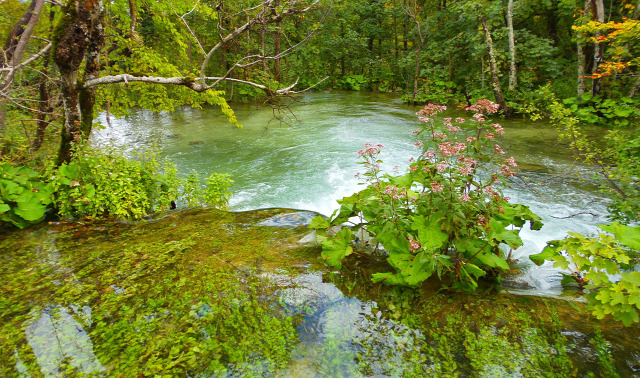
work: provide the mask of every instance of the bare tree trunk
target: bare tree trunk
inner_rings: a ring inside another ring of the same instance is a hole
[[[11,31],[3,50],[0,54],[0,68],[10,68],[10,71],[3,71],[0,75],[0,94],[4,95],[0,100],[0,148],[4,143],[4,139],[6,131],[6,108],[8,92],[12,85],[16,72],[15,68],[20,64],[22,57],[37,23],[45,0],[33,0],[28,9]]]
[[[602,60],[603,56],[603,44],[595,42],[594,47],[594,53],[592,74],[596,74]],[[594,15],[597,22],[604,23],[605,21],[605,11],[604,7],[603,0],[594,0],[593,3],[595,4]],[[595,97],[600,91],[600,80],[594,77],[592,84],[592,93]],[[596,32],[595,35],[596,41],[601,34],[600,32]]]
[[[511,92],[515,91],[517,83],[516,58],[516,51],[514,34],[513,23],[513,0],[508,0],[507,20],[508,34],[509,45],[510,61],[509,83],[508,87],[508,91]]]
[[[398,47],[398,31],[397,26],[396,5],[396,0],[393,0],[393,21],[394,41],[394,46],[395,62],[397,65],[399,56]]]
[[[492,80],[492,85],[496,101],[505,113],[505,114],[509,114],[509,110],[507,107],[500,84],[499,78],[499,74],[495,57],[495,53],[491,36],[487,23],[486,17],[484,15],[481,20],[482,20],[483,30],[484,30],[488,54],[489,56],[489,62]]]
[[[414,78],[413,99],[413,103],[417,103],[417,98],[419,86],[420,66],[420,55],[422,48],[422,43],[421,43],[415,53],[415,67]]]
[[[577,95],[579,99],[584,93],[586,89],[585,81],[586,69],[586,57],[584,51],[584,46],[582,42],[578,39],[577,46],[578,72],[577,73],[578,78],[577,85]],[[591,0],[585,0],[585,4],[582,18],[581,23],[583,25],[587,22],[588,14],[590,11],[591,4]]]
[[[38,111],[36,115],[36,133],[31,145],[30,150],[32,153],[38,151],[44,141],[46,130],[49,124],[47,121],[47,116],[51,114],[52,110],[50,95],[47,84],[48,82],[50,57],[51,55],[49,50],[43,58],[43,65],[39,87],[39,104]],[[55,16],[55,11],[51,8],[49,15],[50,26],[49,35],[53,35],[53,23]]]
[[[640,88],[640,75],[636,77],[636,79],[629,92],[628,97],[633,98],[634,98],[637,93],[639,88]]]
[[[274,80],[278,82],[280,81],[280,59],[279,55],[281,52],[281,20],[276,23],[276,29],[274,37]],[[280,6],[280,0],[275,0],[274,5],[276,8]]]

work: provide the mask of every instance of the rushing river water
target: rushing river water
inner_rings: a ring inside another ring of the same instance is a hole
[[[410,157],[418,154],[411,132],[418,124],[415,107],[404,105],[397,96],[375,93],[339,92],[316,92],[303,95],[299,102],[290,105],[291,113],[278,114],[285,122],[276,119],[271,108],[236,104],[234,108],[243,129],[232,127],[217,109],[194,110],[186,109],[173,114],[155,114],[142,111],[123,119],[109,119],[111,126],[95,132],[94,140],[140,151],[155,145],[161,147],[162,154],[175,162],[183,174],[196,170],[205,178],[211,172],[229,172],[235,180],[231,202],[232,211],[275,207],[311,210],[327,215],[338,207],[336,200],[362,189],[354,175],[360,171],[356,152],[367,142],[382,143],[385,147],[381,156],[389,173],[395,165],[404,171]],[[547,241],[564,237],[568,231],[587,233],[597,232],[595,225],[606,222],[606,201],[589,181],[593,172],[576,162],[571,151],[558,143],[555,128],[547,123],[516,119],[499,121],[505,129],[503,144],[521,166],[519,175],[511,181],[513,188],[506,191],[513,201],[529,205],[544,221],[545,225],[541,231],[524,230],[521,234],[526,244],[512,254],[519,262],[520,273],[506,282],[505,286],[514,289],[525,289],[528,294],[557,295],[561,293],[559,272],[548,264],[538,267],[529,262],[528,255],[540,252]],[[450,116],[469,116],[463,112],[449,111]],[[108,125],[104,114],[99,118],[102,125]]]

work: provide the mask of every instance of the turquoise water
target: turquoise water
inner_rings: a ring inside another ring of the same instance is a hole
[[[420,107],[404,105],[398,96],[388,94],[326,91],[305,94],[289,106],[290,112],[277,113],[270,108],[244,104],[233,104],[242,130],[230,125],[217,109],[185,109],[172,114],[157,114],[141,111],[125,118],[110,120],[111,126],[95,132],[94,141],[139,150],[159,146],[163,155],[173,160],[184,174],[196,169],[204,178],[212,171],[230,173],[234,180],[231,208],[236,211],[275,207],[311,210],[328,215],[339,206],[335,201],[362,188],[354,176],[361,168],[357,163],[357,151],[367,142],[380,143],[385,146],[381,155],[386,169],[391,172],[396,165],[401,172],[408,166],[409,158],[418,154],[411,133],[419,124],[415,113]],[[537,267],[529,262],[528,255],[539,252],[549,240],[563,238],[568,230],[590,234],[597,231],[595,225],[606,222],[606,201],[589,181],[593,171],[577,163],[570,150],[558,143],[554,126],[544,122],[533,122],[519,118],[506,120],[497,119],[505,129],[503,143],[507,152],[515,157],[521,168],[506,192],[515,202],[527,204],[544,219],[545,225],[541,231],[523,231],[524,245],[512,254],[519,262],[520,273],[505,284],[534,294],[561,295],[559,271],[548,265]],[[464,111],[448,110],[448,116],[465,116]],[[103,113],[99,120],[104,125],[108,125]]]

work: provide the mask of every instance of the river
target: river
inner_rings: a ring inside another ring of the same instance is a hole
[[[231,209],[237,211],[277,207],[309,210],[329,215],[338,207],[336,200],[360,190],[359,181],[353,176],[362,169],[357,163],[357,151],[367,142],[385,145],[381,157],[388,172],[396,165],[403,171],[408,166],[410,157],[418,154],[411,132],[419,124],[415,113],[420,107],[406,105],[394,94],[325,91],[305,94],[279,114],[267,106],[259,108],[248,104],[233,104],[242,129],[231,126],[217,109],[183,109],[171,114],[141,111],[121,119],[109,118],[111,126],[93,133],[94,142],[140,151],[157,146],[163,155],[176,163],[182,175],[196,169],[205,178],[212,172],[230,173],[235,181],[232,188]],[[548,263],[539,267],[529,262],[528,255],[540,252],[548,241],[565,237],[568,231],[595,233],[598,225],[606,222],[606,201],[590,180],[593,172],[576,160],[569,149],[558,142],[555,128],[547,122],[534,122],[520,118],[498,120],[506,130],[501,142],[520,165],[520,170],[505,193],[515,202],[529,205],[533,211],[542,217],[545,225],[540,231],[523,230],[524,245],[511,255],[518,260],[519,273],[505,281],[505,287],[537,295],[557,296],[562,294],[561,274]],[[470,116],[463,111],[449,110],[445,116]],[[99,119],[100,124],[108,125],[104,112]]]

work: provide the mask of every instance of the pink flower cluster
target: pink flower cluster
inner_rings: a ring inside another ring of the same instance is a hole
[[[424,115],[428,117],[432,117],[436,114],[446,110],[447,108],[446,106],[433,104],[427,104],[425,107],[416,113],[418,115]]]
[[[441,132],[434,132],[432,135],[432,137],[434,140],[437,139],[445,139],[447,135]]]
[[[431,182],[430,185],[434,193],[440,192],[444,190],[444,186],[441,184],[437,182]]]
[[[500,124],[494,123],[495,124],[491,124],[491,125],[494,129],[497,134],[504,134],[504,132],[503,128]]]
[[[444,142],[439,144],[439,148],[442,155],[446,157],[450,157],[455,155],[466,149],[466,144],[459,142],[455,142],[457,143],[453,144],[450,142]]]
[[[487,120],[483,117],[485,116],[481,113],[477,113],[473,115],[473,117],[476,122],[484,122]]]
[[[395,186],[391,185],[387,185],[385,188],[384,193],[388,195],[394,199],[398,199],[403,198],[407,196],[407,189],[403,187],[401,189]]]
[[[411,252],[415,252],[417,250],[421,247],[420,243],[416,241],[410,236],[409,238],[410,248],[409,248]]]
[[[460,173],[464,175],[468,175],[472,173],[473,171],[474,166],[476,165],[477,161],[471,158],[466,158],[465,156],[461,155],[458,157],[458,161],[462,164],[457,167],[457,168]]]
[[[373,156],[377,155],[384,146],[381,144],[377,144],[377,146],[373,146],[372,142],[368,142],[364,145],[364,149],[360,149],[358,152],[358,157],[360,157],[364,155],[369,156]]]
[[[424,155],[426,158],[431,159],[435,157],[436,156],[436,152],[432,150],[429,150],[425,152]]]
[[[461,130],[461,128],[452,124],[452,118],[444,118],[444,123],[447,127],[450,132],[455,133]]]
[[[445,161],[436,164],[436,170],[439,172],[444,172],[447,168],[450,165]]]
[[[487,99],[482,99],[477,101],[475,105],[472,105],[464,109],[476,112],[482,112],[490,114],[496,113],[499,109],[499,105]]]

